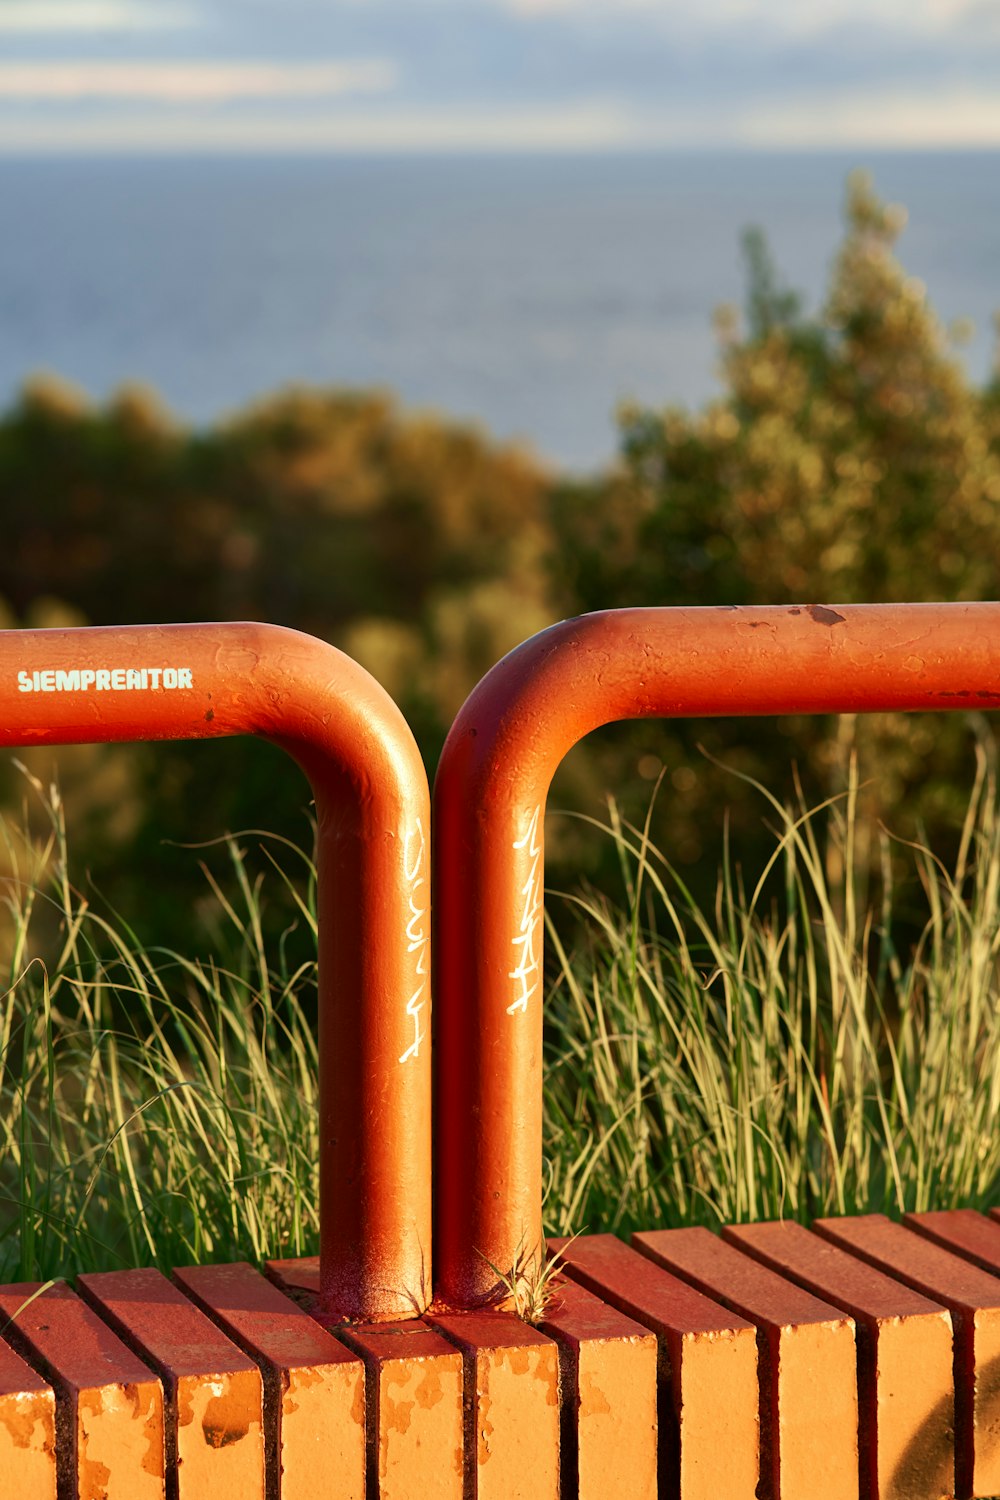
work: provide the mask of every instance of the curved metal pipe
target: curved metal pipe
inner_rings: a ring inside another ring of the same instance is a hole
[[[431,1286],[430,1148],[429,801],[426,776],[412,735],[395,704],[367,672],[335,648],[301,633],[273,625],[227,623],[0,632],[0,744],[11,746],[259,735],[284,748],[302,768],[313,787],[318,825],[321,1297],[328,1312],[367,1319],[406,1318],[426,1306]]]
[[[545,630],[511,652],[475,688],[450,729],[434,787],[437,949],[436,994],[436,1263],[441,1296],[464,1307],[488,1300],[497,1282],[488,1265],[510,1268],[520,1249],[532,1251],[541,1238],[543,807],[553,772],[565,753],[592,729],[614,720],[658,716],[711,716],[1000,707],[1000,604],[631,609],[587,615]]]

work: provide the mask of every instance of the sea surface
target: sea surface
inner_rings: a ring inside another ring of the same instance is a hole
[[[992,314],[1000,305],[1000,152],[926,154],[731,154],[412,158],[0,158],[0,403],[7,404],[29,373],[55,371],[101,398],[127,379],[149,383],[183,419],[202,424],[289,383],[391,387],[407,403],[474,420],[502,438],[524,439],[559,467],[586,471],[614,457],[617,402],[700,404],[717,389],[712,309],[744,296],[740,235],[749,224],[764,228],[783,278],[818,306],[842,230],[843,189],[850,169],[867,165],[882,196],[907,205],[910,217],[899,252],[943,319],[972,318],[976,334],[963,353],[973,378],[985,378],[993,356]]]

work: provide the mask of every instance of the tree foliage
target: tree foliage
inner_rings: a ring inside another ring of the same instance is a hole
[[[526,453],[494,444],[476,430],[429,417],[403,415],[388,395],[292,389],[205,433],[182,430],[147,392],[127,389],[103,409],[57,381],[32,383],[0,422],[0,506],[5,537],[0,553],[0,596],[8,602],[8,625],[257,619],[286,624],[326,638],[363,662],[399,701],[433,763],[451,718],[480,675],[520,640],[551,621],[551,590],[545,565],[547,475]],[[137,861],[152,861],[163,878],[150,884],[142,927],[179,938],[171,913],[184,907],[177,883],[189,878],[190,855],[163,842],[212,838],[231,828],[266,827],[307,841],[307,787],[274,748],[244,741],[59,756],[74,825],[94,876],[114,897],[127,885]],[[46,778],[53,754],[32,753],[31,767]]]
[[[745,327],[729,309],[718,315],[723,393],[698,412],[629,410],[622,421],[624,472],[616,486],[611,537],[600,536],[610,519],[597,492],[581,497],[578,539],[561,579],[587,609],[610,605],[963,600],[997,597],[1000,545],[1000,424],[996,388],[975,389],[918,281],[907,274],[894,252],[906,214],[879,201],[866,177],[857,174],[848,185],[846,234],[835,261],[825,305],[813,316],[781,285],[762,237],[752,234],[745,242],[749,286]],[[810,720],[763,726],[675,726],[644,738],[671,770],[681,764],[686,806],[665,811],[671,845],[697,853],[705,842],[700,831],[721,805],[748,806],[738,787],[696,756],[696,736],[733,764],[775,786],[794,758],[816,795],[840,789],[847,746],[860,745],[864,765],[880,774],[868,794],[869,808],[892,821],[905,800],[909,828],[918,817],[939,828],[957,813],[969,774],[968,721],[945,723],[922,716],[875,716],[835,727]]]
[[[863,176],[848,187],[846,227],[823,306],[813,314],[783,284],[759,231],[744,238],[748,277],[745,319],[725,308],[718,316],[721,393],[699,410],[625,410],[620,463],[583,483],[553,477],[531,456],[443,418],[403,414],[385,394],[289,390],[203,433],[181,429],[147,392],[128,390],[101,409],[54,381],[32,384],[0,422],[0,590],[12,623],[257,618],[293,625],[334,641],[374,672],[405,709],[432,769],[448,722],[472,685],[508,648],[552,620],[577,611],[626,605],[940,600],[995,597],[1000,532],[1000,380],[976,389],[917,283],[894,253],[905,215],[881,202]],[[869,812],[911,830],[919,818],[944,835],[966,800],[969,723],[909,716],[828,725],[809,720],[650,724],[608,730],[569,762],[556,799],[590,807],[610,788],[637,814],[662,769],[659,839],[677,861],[714,867],[724,808],[749,860],[760,829],[760,802],[715,760],[782,790],[794,760],[811,795],[840,788],[848,749],[858,743],[879,781],[867,793]],[[199,746],[90,756],[75,766],[82,817],[90,810],[89,862],[106,882],[134,848],[256,824],[303,836],[304,785],[275,775],[272,750]],[[580,868],[586,842],[563,832],[567,874]]]

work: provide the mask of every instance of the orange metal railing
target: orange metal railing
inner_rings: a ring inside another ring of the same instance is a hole
[[[630,1248],[601,1232],[562,1245],[566,1270],[538,1328],[481,1303],[495,1290],[487,1259],[504,1268],[540,1240],[543,813],[550,776],[566,749],[603,721],[642,716],[1000,707],[1000,604],[619,611],[565,622],[521,645],[475,689],[450,732],[435,786],[439,933],[436,1187],[438,1298],[430,1307],[430,1182],[427,785],[410,733],[384,692],[349,658],[309,637],[261,624],[0,633],[0,745],[258,734],[281,746],[305,769],[315,793],[319,827],[321,1258],[269,1261],[266,1278],[247,1264],[128,1270],[0,1289],[0,1493],[40,1500],[68,1497],[293,1500],[323,1492],[403,1500],[412,1496],[602,1500],[606,1496],[812,1500],[819,1483],[827,1500],[967,1500],[1000,1490],[1000,1209],[841,1219],[637,1233]]]
[[[394,703],[361,667],[331,646],[292,630],[261,624],[204,624],[0,633],[0,744],[10,746],[258,735],[284,748],[306,773],[314,793],[318,826],[321,1275],[321,1299],[325,1310],[362,1318],[406,1318],[426,1306],[431,1288],[430,1140],[429,805],[426,776],[410,731]]]
[[[541,985],[544,798],[557,763],[576,741],[601,723],[631,717],[1000,707],[1000,604],[623,610],[587,616],[553,627],[519,646],[478,685],[455,721],[442,757],[434,794],[439,951],[435,1178],[438,1290],[454,1306],[478,1305],[496,1289],[487,1261],[506,1266],[541,1237]],[[321,1299],[326,1310],[364,1318],[404,1317],[427,1306],[431,1293],[427,789],[415,744],[398,710],[362,668],[334,648],[293,631],[255,623],[2,633],[0,637],[0,745],[259,735],[281,745],[308,774],[317,801],[320,909]]]
[[[614,720],[654,716],[743,715],[1000,707],[1000,604],[625,609],[586,616],[546,629],[507,655],[473,691],[454,723],[443,751],[434,790],[437,955],[435,1220],[437,1281],[441,1295],[458,1306],[476,1306],[496,1292],[496,1279],[488,1263],[504,1268],[541,1238],[543,818],[549,782],[562,756],[589,731]]]

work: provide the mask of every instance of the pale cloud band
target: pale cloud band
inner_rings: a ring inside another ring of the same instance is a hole
[[[930,93],[897,88],[864,93],[846,92],[820,100],[791,100],[758,110],[743,124],[743,143],[753,146],[778,145],[795,149],[819,149],[830,146],[895,149],[943,148],[1000,148],[1000,94],[973,87],[953,86]]]
[[[195,25],[197,14],[187,6],[163,4],[135,4],[128,0],[0,0],[0,33],[26,36],[162,30]]]
[[[151,109],[129,110],[126,129],[119,113],[97,110],[69,121],[8,108],[0,116],[0,153],[63,152],[118,152],[329,153],[542,152],[720,148],[801,150],[843,148],[1000,147],[1000,97],[958,90],[933,101],[919,95],[848,94],[827,100],[708,112],[636,113],[602,100],[544,109],[484,108],[399,108],[280,112],[274,109],[224,111]]]
[[[252,0],[0,0],[0,152],[283,151],[432,152],[756,148],[1000,147],[1000,97],[994,83],[1000,60],[1000,0],[701,0],[693,7],[681,0]]]
[[[392,89],[396,79],[395,65],[387,59],[361,59],[318,63],[275,64],[238,62],[82,61],[0,62],[0,102],[73,102],[95,100],[141,101],[180,105],[229,103],[238,100],[327,97],[353,93],[377,93]]]
[[[675,34],[719,33],[720,28],[750,25],[771,36],[800,37],[818,36],[834,27],[858,23],[906,33],[942,33],[967,19],[998,9],[994,0],[809,0],[808,5],[799,0],[700,0],[696,8],[665,0],[491,0],[496,7],[528,21],[559,17],[583,21],[610,20],[630,15],[632,21]]]
[[[127,130],[123,130],[121,116],[94,114],[74,121],[72,129],[50,117],[6,114],[0,127],[0,154],[32,152],[85,153],[91,151],[129,153],[196,151],[236,153],[412,153],[595,150],[612,149],[635,144],[626,117],[602,104],[558,109],[399,110],[364,114],[353,111],[314,114],[161,112],[129,113]]]

